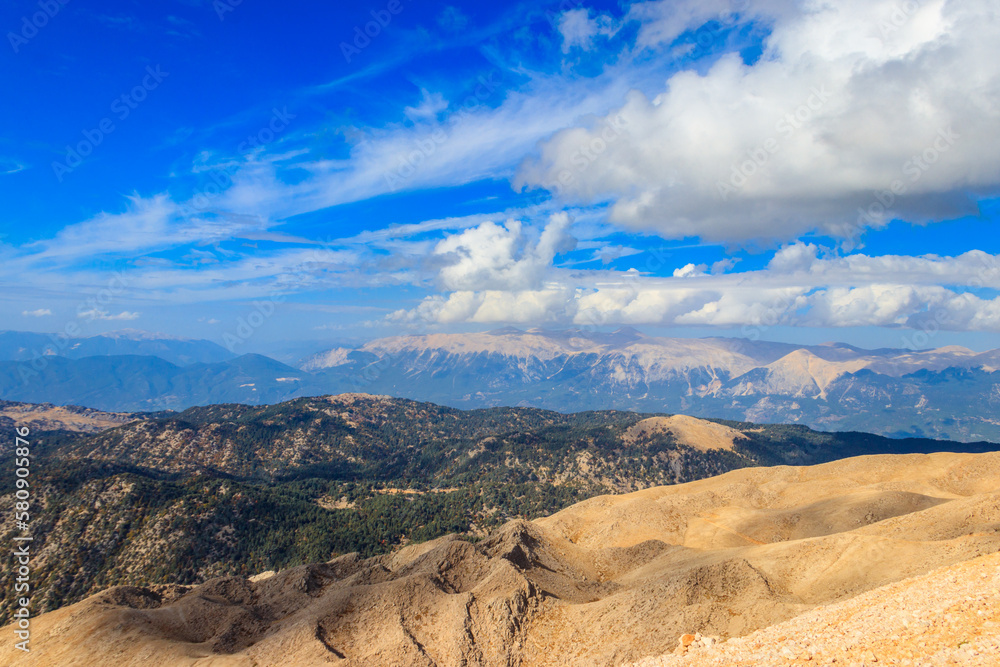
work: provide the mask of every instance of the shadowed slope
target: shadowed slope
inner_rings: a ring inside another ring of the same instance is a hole
[[[851,598],[870,589],[1000,550],[1000,454],[946,454],[861,457],[817,466],[743,469],[698,482],[590,499],[537,522],[512,521],[475,546],[450,536],[364,561],[351,554],[325,564],[297,567],[252,582],[241,578],[216,579],[198,587],[116,588],[34,620],[32,654],[19,655],[10,644],[0,647],[0,662],[30,665],[284,665],[587,665],[619,664],[670,652],[684,631],[732,638],[792,618],[814,607]]]

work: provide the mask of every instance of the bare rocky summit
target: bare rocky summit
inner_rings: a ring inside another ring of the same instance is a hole
[[[84,433],[99,433],[144,418],[144,416],[125,413],[105,412],[89,408],[74,406],[58,406],[50,404],[37,404],[0,401],[0,419],[6,419],[19,426],[26,426],[36,431],[45,431],[60,430]]]
[[[684,415],[672,415],[668,417],[652,417],[639,422],[627,430],[624,436],[625,440],[634,442],[652,433],[670,433],[679,444],[703,451],[720,449],[732,451],[736,442],[740,440],[746,440],[747,436],[735,429],[724,425]]]
[[[0,646],[0,664],[49,665],[522,665],[669,665],[866,664],[995,664],[1000,523],[1000,454],[945,454],[859,457],[816,466],[742,469],[701,481],[590,499],[534,522],[512,521],[475,544],[449,536],[364,560],[353,554],[325,563],[291,568],[269,576],[217,578],[199,586],[116,587],[33,620],[31,654],[17,652],[10,641]],[[679,636],[719,637],[675,656]]]

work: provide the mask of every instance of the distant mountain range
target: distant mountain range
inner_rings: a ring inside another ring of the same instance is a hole
[[[59,356],[72,359],[96,356],[125,355],[155,356],[176,365],[184,365],[196,363],[213,363],[231,360],[237,356],[218,344],[205,340],[193,340],[166,336],[133,329],[125,329],[119,331],[90,337],[70,338],[53,334],[29,332],[0,331],[0,359],[23,362],[43,357]]]
[[[75,404],[111,411],[153,411],[219,403],[270,404],[303,396],[358,391],[424,400],[455,407],[532,406],[567,412],[594,409],[672,412],[742,421],[799,423],[823,430],[857,430],[899,437],[932,437],[961,441],[1000,440],[1000,350],[979,353],[957,346],[917,351],[902,349],[866,350],[840,343],[807,346],[729,338],[680,339],[649,337],[628,328],[611,333],[504,329],[487,333],[414,335],[377,339],[357,348],[338,347],[305,359],[297,368],[257,354],[236,357],[215,343],[139,335],[135,332],[75,340],[41,357],[33,353],[49,336],[8,332],[0,334],[0,374],[0,399],[40,403]]]
[[[824,430],[858,430],[896,436],[927,436],[967,441],[1000,439],[1000,421],[994,416],[1000,404],[1000,349],[980,354],[958,346],[922,351],[891,349],[867,350],[843,344],[807,346],[729,338],[681,339],[648,337],[628,328],[606,334],[506,329],[487,333],[404,336],[375,340],[357,349],[337,348],[305,360],[302,369],[327,375],[329,384],[346,384],[372,392],[419,398],[460,407],[523,405],[566,411],[613,408],[641,411],[664,411],[748,421],[801,423]]]

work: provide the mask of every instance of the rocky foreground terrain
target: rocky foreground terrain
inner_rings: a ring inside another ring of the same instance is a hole
[[[936,570],[928,574],[885,586],[842,602],[820,607],[783,623],[722,643],[690,634],[681,637],[673,654],[640,660],[629,667],[724,667],[797,664],[834,665],[964,665],[990,667],[1000,664],[1000,554],[992,554]]]
[[[249,577],[221,577],[193,587],[163,581],[143,587],[116,587],[33,620],[31,654],[18,653],[11,642],[0,644],[0,664],[49,665],[549,665],[694,664],[731,665],[806,664],[997,664],[997,593],[1000,534],[1000,454],[939,454],[859,457],[808,467],[749,468],[698,481],[588,499],[541,520],[510,522],[475,543],[448,536],[367,559],[351,554],[326,562]],[[715,646],[689,647],[685,655],[674,655],[680,636],[719,637]]]
[[[81,413],[46,405],[8,404],[4,406],[20,423],[33,425],[31,533],[33,537],[34,610],[38,614],[77,602],[111,586],[163,581],[192,586],[226,574],[240,576],[328,560],[354,551],[367,558],[453,533],[479,540],[513,519],[531,520],[549,515],[590,497],[688,482],[747,467],[817,464],[858,455],[996,451],[1000,445],[916,439],[892,439],[861,433],[819,433],[800,426],[711,421],[688,416],[605,411],[569,415],[528,408],[500,408],[466,411],[389,397],[351,394],[301,399],[273,406],[216,405],[174,413],[119,415],[89,412],[90,424],[78,424],[78,432],[65,430]],[[0,542],[16,534],[13,441],[0,442],[0,513]],[[14,605],[15,569],[10,561],[0,560],[0,624],[7,623]],[[79,431],[102,423],[119,425],[96,433]],[[62,411],[60,431],[43,430]]]

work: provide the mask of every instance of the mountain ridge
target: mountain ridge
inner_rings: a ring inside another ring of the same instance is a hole
[[[60,356],[75,359],[91,356],[126,355],[157,356],[177,365],[182,365],[199,362],[212,362],[229,360],[238,356],[215,343],[202,339],[190,339],[134,329],[122,329],[117,331],[89,336],[68,336],[64,334],[9,331],[0,331],[0,359],[10,361],[29,362],[54,356]]]
[[[904,590],[913,576],[924,582],[940,568],[977,567],[1000,549],[1000,504],[997,500],[999,453],[862,456],[809,467],[748,468],[680,485],[650,488],[624,495],[597,496],[535,521],[512,520],[473,544],[450,535],[368,558],[353,554],[249,576],[219,576],[194,586],[161,580],[137,586],[114,586],[78,603],[33,619],[33,652],[17,662],[38,667],[66,664],[70,654],[77,665],[113,664],[140,667],[158,664],[297,665],[510,665],[661,664],[657,656],[671,652],[685,632],[718,638],[717,648],[696,650],[677,664],[791,664],[807,653],[811,640],[839,661],[866,661],[872,648],[884,655],[882,642],[855,634],[834,653],[813,631],[845,605],[870,623],[879,616],[877,590]],[[773,658],[769,663],[713,661],[745,647]],[[962,600],[981,592],[980,570],[961,584]],[[909,633],[923,639],[928,620],[911,618]],[[997,647],[975,640],[985,656],[1000,655]],[[13,660],[11,642],[0,646],[0,659]],[[795,630],[778,638],[767,627]],[[924,588],[920,605],[933,605]],[[776,643],[761,647],[761,635]]]
[[[43,501],[32,507],[31,526],[37,557],[33,564],[36,610],[56,609],[112,584],[136,585],[170,576],[180,585],[199,584],[214,576],[249,575],[358,551],[365,558],[454,532],[480,539],[510,519],[534,519],[589,497],[683,483],[760,465],[806,465],[864,454],[907,454],[948,450],[971,453],[996,452],[1000,445],[889,438],[860,433],[823,433],[795,425],[770,425],[613,410],[567,414],[533,408],[487,408],[467,411],[404,399],[358,393],[298,399],[272,406],[226,404],[191,408],[183,412],[136,415],[134,420],[92,433],[58,430],[33,432],[32,494]],[[18,533],[13,521],[15,497],[12,441],[0,443],[0,540]],[[0,588],[11,591],[14,570],[0,563]],[[11,425],[33,418],[32,406],[18,406]],[[11,593],[0,601],[0,619],[10,612]]]
[[[1000,349],[979,353],[953,346],[928,350],[887,349],[867,350],[844,344],[801,345],[727,338],[679,339],[648,337],[630,329],[607,333],[535,330],[526,332],[508,328],[484,333],[408,335],[373,340],[357,348],[339,347],[304,359],[297,368],[262,355],[248,354],[217,361],[179,364],[149,355],[90,356],[81,358],[45,357],[39,368],[24,360],[0,361],[0,398],[23,402],[85,405],[110,412],[176,410],[219,403],[274,404],[298,397],[359,391],[432,401],[461,409],[519,404],[567,412],[609,408],[639,412],[670,412],[743,421],[801,423],[817,429],[868,431],[896,437],[932,437],[969,442],[1000,439],[1000,421],[991,417],[991,406],[1000,409]]]
[[[843,344],[805,346],[727,338],[677,339],[648,337],[636,332],[593,334],[582,332],[513,331],[509,329],[479,334],[439,334],[399,336],[369,342],[353,351],[343,348],[306,359],[302,366],[332,382],[351,383],[355,388],[401,396],[414,395],[463,408],[505,404],[530,405],[566,411],[611,407],[639,411],[665,411],[752,421],[803,423],[815,428],[868,431],[897,436],[926,435],[959,440],[1000,439],[1000,427],[973,406],[992,400],[1000,406],[1000,349],[979,353],[952,346],[936,350],[881,349],[866,350]],[[958,370],[964,373],[965,383],[955,382]]]

